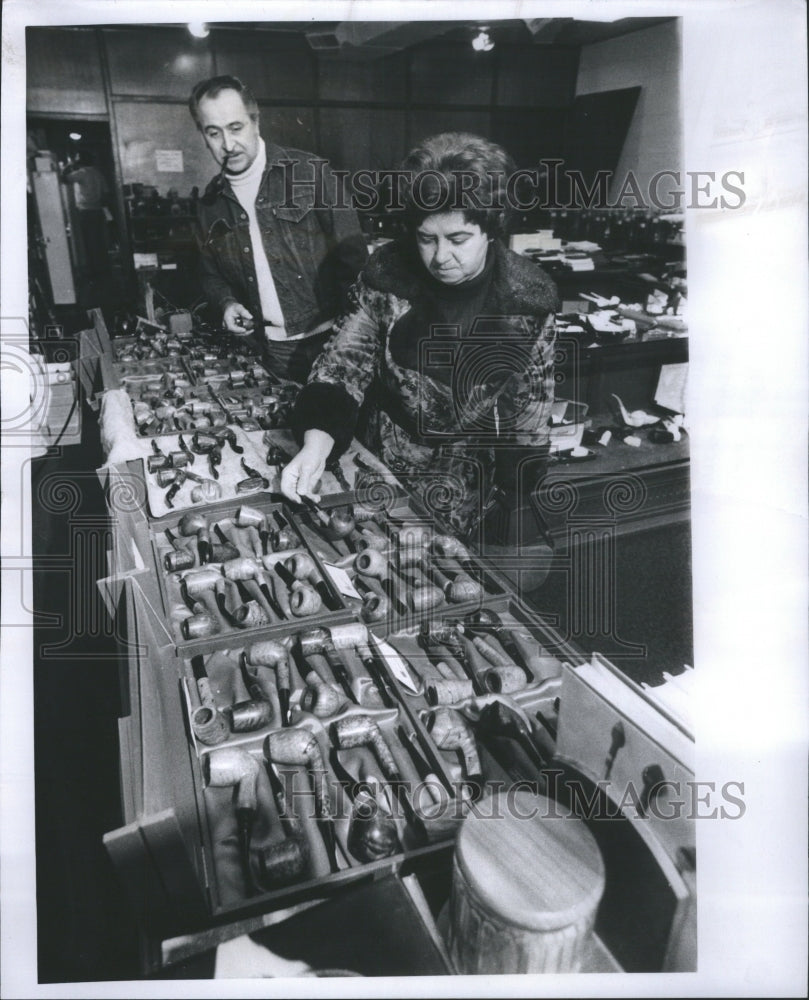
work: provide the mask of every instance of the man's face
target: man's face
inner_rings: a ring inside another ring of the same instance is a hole
[[[204,97],[200,100],[198,110],[200,128],[206,143],[218,165],[224,165],[227,173],[240,174],[250,167],[258,155],[260,134],[257,122],[251,119],[239,93],[230,89],[222,90],[216,97]]]

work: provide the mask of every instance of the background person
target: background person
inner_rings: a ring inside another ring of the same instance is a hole
[[[233,334],[258,333],[267,365],[274,374],[302,382],[331,331],[333,321],[345,304],[346,293],[368,256],[356,213],[352,209],[327,207],[337,196],[336,182],[328,167],[311,153],[266,142],[259,133],[259,108],[250,90],[235,76],[218,76],[196,84],[189,101],[190,112],[220,170],[197,203],[203,289],[210,303],[221,312],[224,327]],[[323,203],[318,205],[314,183],[319,169],[322,173]],[[301,182],[289,191],[289,177]]]
[[[389,468],[424,497],[437,488],[444,494],[447,520],[461,535],[471,531],[480,520],[482,503],[495,479],[497,449],[546,448],[553,391],[554,314],[559,305],[555,284],[532,262],[508,250],[503,243],[506,215],[503,190],[514,165],[504,149],[474,134],[445,133],[431,137],[409,153],[402,165],[414,182],[404,191],[406,236],[376,251],[351,291],[349,310],[335,325],[335,335],[315,364],[293,412],[293,428],[303,447],[282,473],[282,490],[292,501],[315,493],[327,460],[344,452],[356,431],[359,411],[368,394],[372,406],[361,439]],[[434,352],[438,335],[453,332]]]

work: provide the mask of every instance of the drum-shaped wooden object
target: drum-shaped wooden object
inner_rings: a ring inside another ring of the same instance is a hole
[[[549,798],[521,792],[493,796],[477,804],[477,810],[463,821],[457,838],[449,906],[448,946],[458,974],[562,973],[579,971],[592,932],[596,911],[603,893],[605,880],[603,860],[595,839],[583,821]]]

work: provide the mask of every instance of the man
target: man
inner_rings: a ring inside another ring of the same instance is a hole
[[[202,282],[208,301],[221,312],[224,327],[234,334],[257,334],[268,366],[275,375],[303,383],[315,358],[330,335],[332,323],[345,304],[347,292],[367,258],[366,245],[354,210],[333,206],[340,196],[335,178],[324,161],[313,154],[267,142],[260,136],[258,107],[250,90],[235,76],[219,76],[196,84],[189,101],[189,110],[220,170],[198,202]]]

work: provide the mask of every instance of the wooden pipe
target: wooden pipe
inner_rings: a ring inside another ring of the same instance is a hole
[[[318,591],[310,585],[296,579],[292,585],[289,601],[291,614],[297,617],[305,617],[315,614],[321,610],[323,603]]]
[[[372,748],[385,778],[389,783],[401,782],[401,775],[393,754],[375,720],[367,715],[349,715],[337,720],[333,725],[333,729],[336,745],[343,750],[367,745]]]
[[[268,734],[264,744],[264,755],[270,763],[305,766],[312,780],[316,806],[328,852],[332,871],[337,871],[336,844],[326,765],[316,736],[307,729],[293,727]]]
[[[323,665],[324,661],[333,677],[341,686],[351,700],[357,702],[357,697],[352,689],[351,680],[346,667],[336,648],[328,631],[323,628],[315,628],[300,633],[298,639],[301,656],[316,669],[318,664],[322,668],[318,671],[323,677]]]
[[[288,648],[281,643],[274,640],[267,640],[250,645],[246,651],[246,658],[249,663],[274,669],[276,676],[276,684],[281,712],[282,727],[289,727],[289,706],[291,690],[291,673]]]
[[[213,634],[205,631],[205,616],[210,617],[217,626],[212,632],[218,632],[226,624],[214,595],[214,589],[222,577],[214,568],[207,568],[191,571],[184,576],[181,585],[184,597],[194,613],[193,617],[185,620],[182,625],[183,632],[186,638],[198,638],[205,634]],[[204,620],[195,622],[193,618],[201,614]]]
[[[327,683],[314,668],[306,674],[304,681],[306,686],[303,692],[300,704],[303,711],[310,712],[320,718],[326,718],[336,714],[345,703],[344,699],[332,685]]]
[[[422,571],[431,575],[449,601],[453,603],[462,603],[479,600],[483,595],[483,587],[465,572],[461,570],[452,578],[447,577],[437,565],[424,560],[422,567]]]
[[[458,539],[453,536],[444,534],[433,535],[431,542],[432,551],[439,556],[451,558],[463,563],[472,561],[471,555],[466,547]]]
[[[355,571],[369,578],[380,580],[388,597],[397,613],[402,613],[406,611],[406,606],[399,596],[403,592],[407,589],[406,583],[395,575],[388,561],[380,551],[375,549],[366,549],[356,555],[354,562]]]
[[[284,565],[289,572],[298,580],[310,583],[314,588],[322,581],[316,565],[310,556],[306,553],[302,552],[298,552],[284,561]]]
[[[475,739],[463,716],[457,710],[442,706],[434,709],[428,714],[425,725],[437,747],[444,750],[460,750],[463,757],[467,780],[477,784],[482,784],[482,772]]]
[[[227,561],[222,564],[222,571],[225,578],[232,582],[241,584],[252,600],[259,605],[270,623],[275,623],[279,620],[272,607],[269,598],[269,589],[261,567],[253,558],[244,557]]]
[[[195,737],[201,742],[207,745],[217,745],[227,740],[229,730],[227,719],[218,709],[210,687],[210,680],[205,669],[203,656],[192,657],[191,664],[201,704],[193,712],[191,718],[191,724]]]
[[[506,626],[498,614],[487,608],[479,608],[465,616],[463,623],[466,630],[473,634],[485,635],[489,634],[495,637],[512,660],[524,668],[530,681],[536,678],[546,679],[547,671],[543,671],[542,662],[541,647],[532,637],[523,635],[517,630]]]
[[[470,679],[463,680],[456,678],[441,678],[425,682],[426,701],[432,706],[454,704],[474,695],[474,686]]]
[[[282,784],[278,778],[272,765],[268,763],[267,772],[281,822],[288,828],[285,840],[260,850],[258,857],[261,886],[268,890],[291,884],[302,879],[309,865],[309,846],[303,834],[300,822],[288,808]]]
[[[503,693],[508,694],[525,688],[529,681],[525,671],[481,636],[475,635],[471,641],[482,657],[493,665],[483,674],[484,682],[489,690],[495,693]]]
[[[243,528],[253,527],[258,533],[260,551],[256,554],[258,559],[267,553],[269,534],[269,527],[266,514],[254,507],[243,505],[238,508],[235,518],[236,527]]]
[[[165,529],[165,535],[173,547],[173,551],[167,553],[164,557],[164,563],[166,570],[170,572],[183,570],[191,568],[196,565],[196,557],[192,549],[175,538],[170,529]]]
[[[272,721],[272,705],[267,693],[262,687],[257,676],[248,671],[244,651],[240,657],[240,667],[250,698],[234,704],[227,710],[231,720],[231,727],[234,732],[250,732],[264,727]]]
[[[236,813],[240,854],[249,896],[257,892],[250,862],[250,845],[253,826],[257,810],[257,783],[259,771],[259,762],[241,747],[225,747],[211,751],[205,758],[208,784],[212,787],[237,786]]]
[[[188,512],[179,519],[177,529],[182,536],[187,537],[196,536],[200,563],[202,566],[210,560],[210,532],[208,519],[204,514],[197,512]]]
[[[376,688],[377,700],[388,707],[395,707],[397,703],[388,683],[384,668],[380,664],[369,643],[369,634],[365,625],[358,623],[334,626],[329,630],[332,642],[336,650],[345,649],[353,649]],[[352,691],[355,683],[358,687],[359,679],[355,677],[352,684]],[[359,701],[358,690],[356,701]]]

